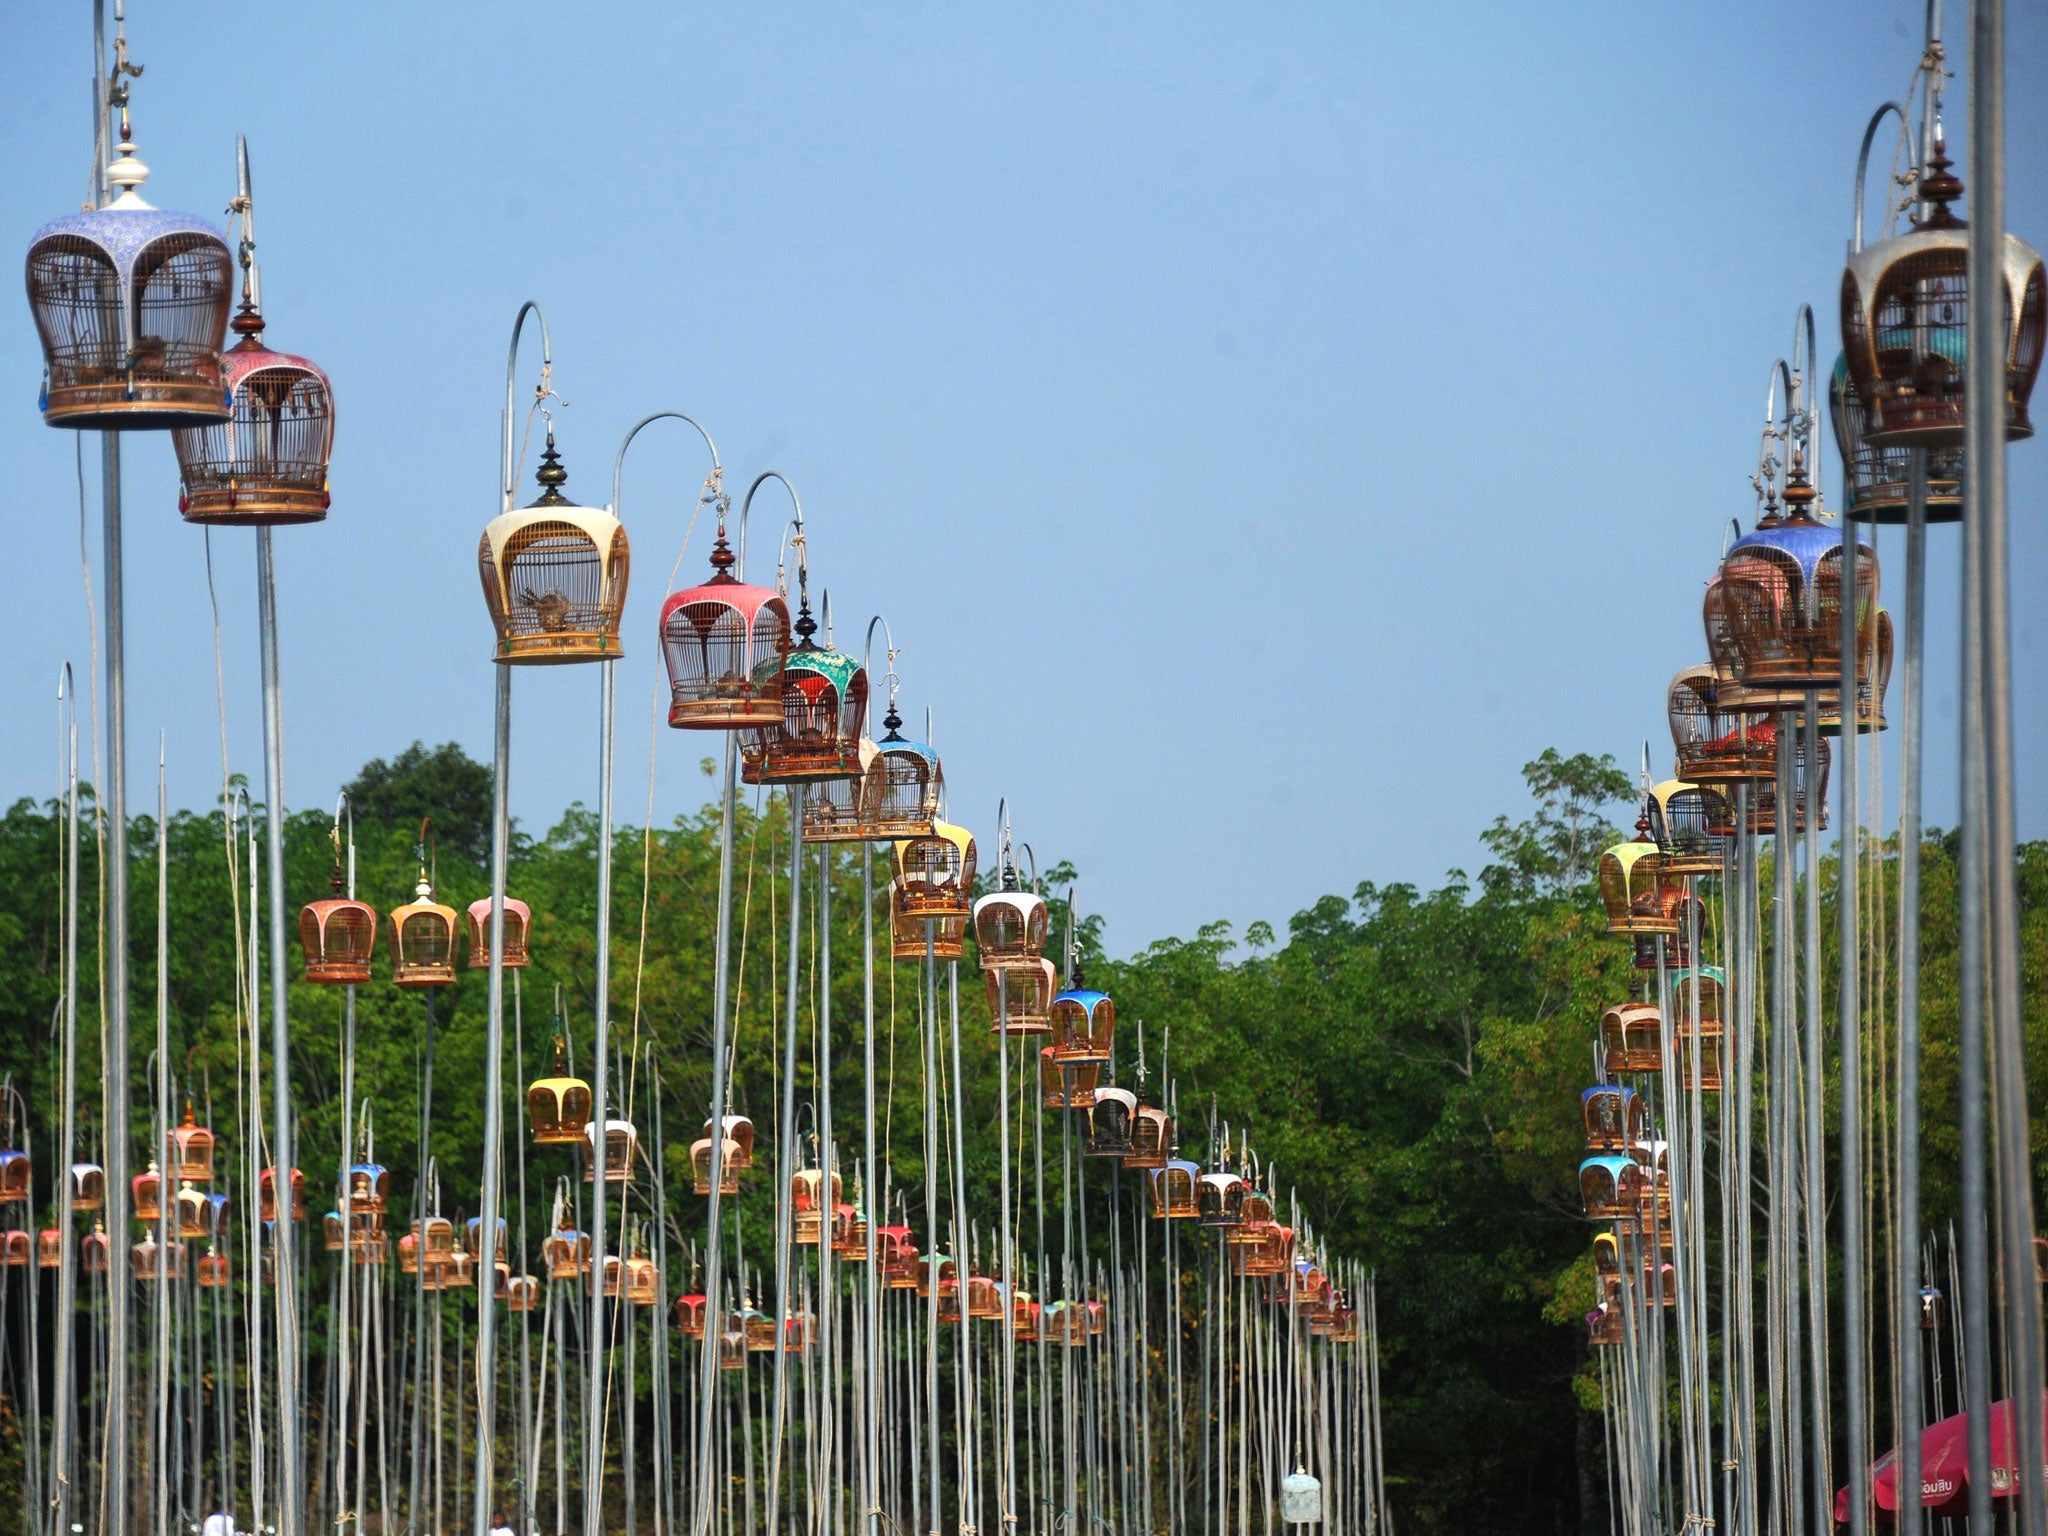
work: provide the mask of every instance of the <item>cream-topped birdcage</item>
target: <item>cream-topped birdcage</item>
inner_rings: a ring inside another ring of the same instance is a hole
[[[621,655],[620,624],[630,573],[630,545],[623,525],[607,510],[577,506],[560,493],[568,472],[561,466],[550,429],[537,479],[545,489],[531,505],[495,517],[481,536],[478,558],[484,594],[496,636],[494,658],[501,663],[539,664],[615,660]]]

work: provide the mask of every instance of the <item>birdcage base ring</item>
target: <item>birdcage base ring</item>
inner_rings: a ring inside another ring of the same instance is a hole
[[[500,640],[494,660],[501,664],[524,665],[558,665],[622,659],[623,651],[615,636],[602,630],[518,635]]]
[[[186,522],[206,526],[282,526],[323,521],[328,514],[330,498],[326,490],[311,490],[295,487],[276,486],[257,488],[244,487],[193,491],[181,496],[180,510]]]
[[[226,393],[218,381],[138,382],[131,386],[124,377],[50,388],[43,404],[43,419],[48,426],[65,429],[112,431],[163,431],[212,425],[230,419],[232,412]]]

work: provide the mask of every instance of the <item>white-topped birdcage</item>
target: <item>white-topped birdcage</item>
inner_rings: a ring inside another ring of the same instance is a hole
[[[1849,372],[1846,355],[1839,355],[1830,378],[1829,399],[1831,419],[1844,470],[1842,502],[1844,516],[1851,521],[1898,525],[1909,519],[1912,449],[1903,445],[1874,443],[1868,438],[1869,412]],[[1928,524],[1960,521],[1964,511],[1963,454],[1958,445],[1928,450],[1924,506]]]
[[[478,556],[484,595],[496,635],[495,659],[503,663],[568,663],[616,659],[621,655],[620,624],[630,574],[630,545],[623,525],[608,510],[577,506],[560,493],[568,473],[560,464],[550,431],[537,479],[545,489],[531,505],[495,517],[481,537]]]

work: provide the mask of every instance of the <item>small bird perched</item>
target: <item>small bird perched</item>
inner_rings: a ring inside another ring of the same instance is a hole
[[[557,589],[551,589],[544,594],[536,594],[530,589],[521,589],[518,600],[533,611],[540,627],[544,632],[558,633],[569,628],[570,600]]]

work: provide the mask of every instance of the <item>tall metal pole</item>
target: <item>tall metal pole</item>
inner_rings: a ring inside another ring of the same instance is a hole
[[[586,1344],[586,1440],[584,1450],[584,1531],[600,1532],[603,1455],[603,1387],[607,1371],[603,1329],[609,1067],[609,941],[611,921],[613,726],[615,711],[615,660],[601,661],[601,699],[597,917],[595,968],[593,1110],[595,1131],[590,1152],[592,1181],[590,1331]]]
[[[1866,1536],[1870,1515],[1866,1423],[1868,1382],[1865,1354],[1862,1122],[1859,871],[1861,847],[1858,787],[1861,708],[1858,691],[1861,603],[1858,575],[1860,545],[1853,520],[1843,517],[1838,732],[1842,761],[1838,766],[1841,800],[1838,852],[1840,1123],[1840,1164],[1842,1177],[1846,1447],[1849,1476],[1849,1525],[1851,1536]]]
[[[74,1405],[76,1274],[79,1262],[71,1168],[76,1160],[77,1067],[78,829],[76,700],[69,663],[65,665],[60,691],[65,722],[63,746],[65,789],[64,961],[62,1151],[58,1168],[60,1249],[54,1390],[55,1414],[51,1459],[54,1495],[49,1536],[69,1536],[71,1491],[71,1440]]]
[[[1927,462],[1926,449],[1913,449],[1909,461],[1900,742],[1901,804],[1899,872],[1900,886],[1899,980],[1897,1005],[1898,1055],[1897,1115],[1898,1131],[1897,1253],[1894,1306],[1898,1331],[1898,1487],[1912,1489],[1920,1487],[1923,1361],[1917,1319],[1921,1283],[1919,975],[1922,819]],[[1912,1523],[1916,1536],[1925,1519],[1916,1508]]]

